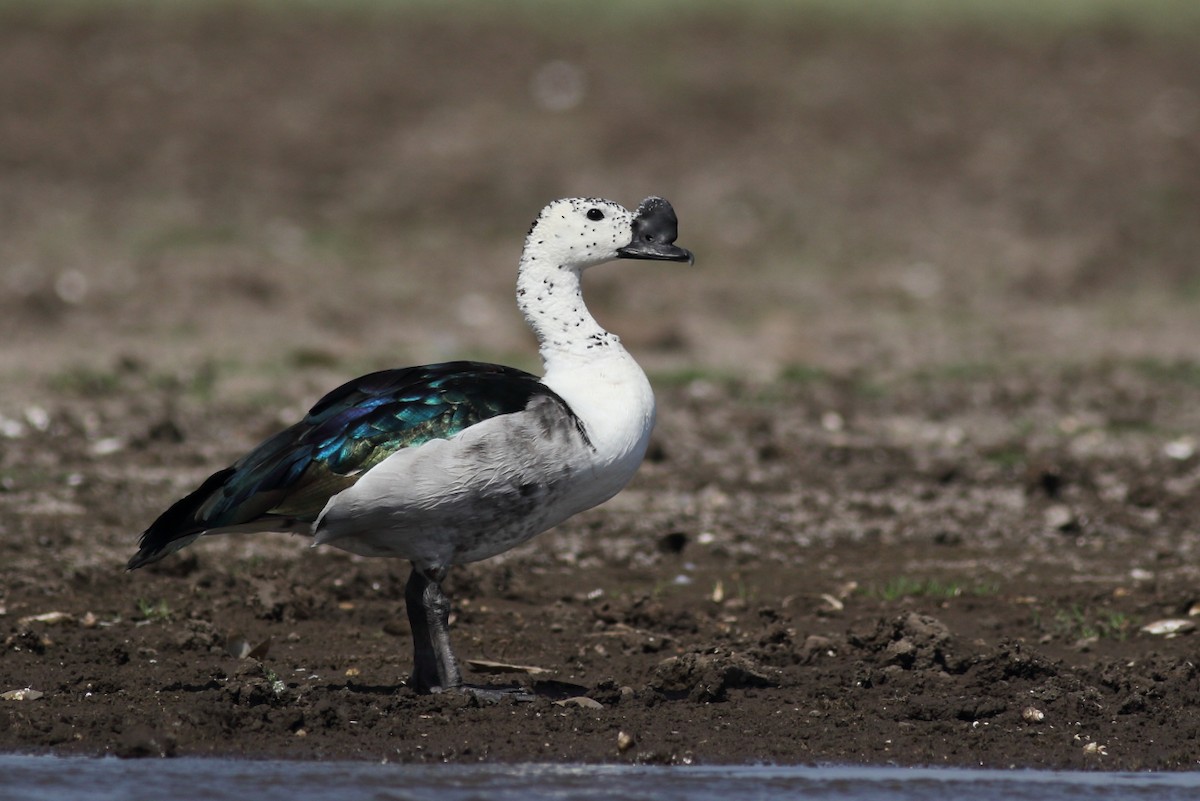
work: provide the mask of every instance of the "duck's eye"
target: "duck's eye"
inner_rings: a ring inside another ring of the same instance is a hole
[[[586,215],[588,219],[594,221],[598,221],[604,219],[604,214],[601,210],[596,208],[593,208],[587,211]]]

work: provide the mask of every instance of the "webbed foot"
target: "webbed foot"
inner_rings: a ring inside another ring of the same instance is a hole
[[[532,702],[536,697],[534,693],[521,686],[494,686],[461,684],[451,691],[470,694],[482,702],[491,703],[498,703],[504,701],[523,703]]]

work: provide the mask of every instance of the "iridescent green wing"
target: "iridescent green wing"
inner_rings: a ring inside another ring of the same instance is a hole
[[[482,420],[523,410],[535,395],[557,396],[530,373],[502,366],[475,362],[456,362],[372,373],[342,385],[319,400],[302,421],[266,440],[229,468],[213,474],[201,487],[169,508],[143,533],[138,554],[130,562],[131,568],[155,560],[203,532],[256,525],[269,529],[271,522],[313,521],[331,497],[349,486],[372,467],[395,452],[438,438],[449,438]]]

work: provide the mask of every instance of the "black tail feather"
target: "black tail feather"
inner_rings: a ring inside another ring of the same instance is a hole
[[[138,552],[127,562],[127,569],[132,570],[157,561],[186,543],[170,546],[180,540],[191,540],[213,525],[197,518],[199,510],[236,470],[232,466],[211,475],[199,488],[175,503],[162,513],[140,537]]]

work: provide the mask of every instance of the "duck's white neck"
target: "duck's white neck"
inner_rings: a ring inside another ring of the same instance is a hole
[[[619,338],[601,327],[586,308],[581,293],[581,268],[550,263],[542,264],[527,254],[523,257],[517,285],[518,305],[538,339],[545,370],[542,380],[565,401],[587,431],[594,468],[599,471],[592,477],[591,502],[599,502],[613,495],[629,480],[644,455],[655,418],[655,405],[652,390],[642,370],[621,344]]]
[[[626,355],[618,337],[602,328],[587,309],[581,294],[581,268],[539,262],[536,257],[526,253],[522,258],[517,283],[517,300],[519,308],[538,340],[540,353],[548,375],[557,368],[571,368],[610,354]]]

